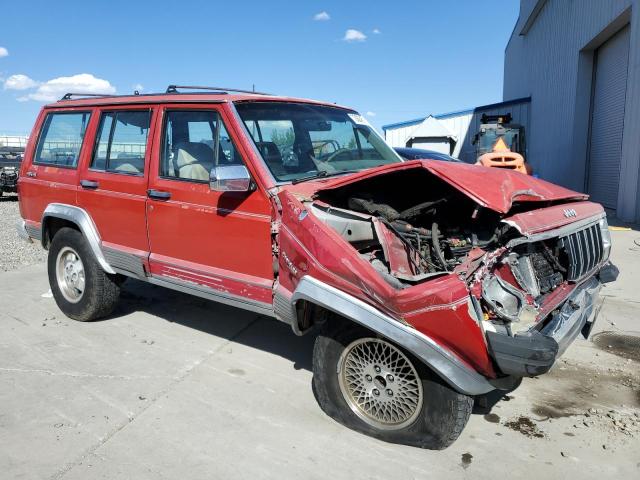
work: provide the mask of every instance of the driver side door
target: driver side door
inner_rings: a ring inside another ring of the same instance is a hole
[[[271,309],[273,276],[271,230],[271,209],[266,193],[257,187],[247,192],[216,192],[209,187],[209,172],[214,165],[244,165],[244,157],[226,125],[222,108],[185,105],[162,109],[155,141],[157,147],[151,167],[147,206],[147,222],[151,253],[149,263],[153,282],[256,311]]]

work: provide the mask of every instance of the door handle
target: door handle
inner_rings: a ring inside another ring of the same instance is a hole
[[[26,174],[26,176],[33,178],[35,178],[37,176],[37,172],[35,171],[28,171]]]
[[[80,181],[81,186],[86,189],[91,189],[95,190],[99,187],[99,183],[97,181],[87,180],[84,179]]]
[[[148,197],[152,199],[157,200],[165,201],[170,199],[171,198],[171,194],[170,192],[151,189],[150,189],[148,190],[147,191]]]

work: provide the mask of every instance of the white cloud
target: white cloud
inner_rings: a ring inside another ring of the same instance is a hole
[[[38,82],[25,75],[21,74],[14,74],[7,78],[4,82],[4,89],[15,90],[26,90],[37,86],[40,84]]]
[[[9,54],[8,50],[4,47],[0,47],[0,58],[8,56]]]
[[[84,73],[66,77],[58,77],[40,84],[35,92],[31,93],[26,96],[19,99],[20,101],[29,100],[48,102],[58,100],[66,93],[70,92],[81,93],[108,94],[114,94],[116,91],[115,87],[111,85],[109,81],[103,79],[97,78],[91,74]]]
[[[133,90],[136,91],[140,92],[144,91],[144,86],[142,84],[138,83],[137,83],[133,85]]]
[[[373,34],[379,34],[383,33],[377,28],[374,28],[372,31]]]
[[[326,21],[330,20],[331,17],[330,16],[325,10],[314,15],[313,19],[316,21]]]
[[[368,111],[367,110],[366,115],[370,117],[375,117],[376,115],[376,113],[372,111]]]
[[[349,42],[362,42],[366,40],[367,36],[362,32],[358,30],[354,29],[348,29],[345,33],[343,40]]]

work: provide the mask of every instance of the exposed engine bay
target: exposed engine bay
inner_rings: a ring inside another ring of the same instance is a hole
[[[361,256],[369,261],[393,287],[402,288],[436,275],[452,271],[461,264],[472,249],[479,248],[486,250],[497,247],[510,227],[500,223],[500,216],[490,210],[481,208],[467,196],[425,172],[396,172],[381,178],[373,178],[329,192],[322,192],[312,206],[313,213],[336,230],[357,249]]]
[[[510,333],[510,323],[526,319],[521,325],[530,325],[537,319],[543,300],[559,286],[586,276],[604,259],[601,228],[596,224],[563,238],[549,238],[534,242],[527,241],[514,227],[501,221],[502,217],[495,211],[481,207],[469,197],[448,184],[424,171],[400,171],[380,177],[374,177],[333,189],[319,192],[309,207],[313,214],[336,231],[356,249],[361,257],[370,263],[389,285],[397,289],[404,289],[436,276],[454,272],[467,279],[469,289],[480,301],[484,320],[495,321]],[[514,205],[512,212],[524,212],[540,205]],[[480,269],[484,262],[482,271],[473,276],[473,269]]]

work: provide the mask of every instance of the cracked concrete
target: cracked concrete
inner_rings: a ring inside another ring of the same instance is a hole
[[[488,411],[477,410],[459,440],[446,451],[434,452],[383,443],[345,429],[324,415],[315,402],[310,386],[312,337],[295,337],[284,324],[246,312],[137,282],[127,283],[120,306],[110,319],[89,323],[72,322],[62,315],[51,298],[41,297],[49,289],[43,264],[0,274],[0,452],[1,478],[57,479],[258,478],[495,478],[508,472],[509,478],[555,478],[578,474],[582,478],[637,478],[640,471],[637,455],[638,438],[601,419],[594,422],[587,412],[616,410],[616,418],[633,419],[640,410],[640,383],[638,363],[597,348],[591,341],[577,340],[548,376],[525,380],[519,389],[503,398]],[[638,261],[637,232],[614,232],[614,256],[623,273],[620,282],[604,290],[608,298],[595,331],[638,331]]]

